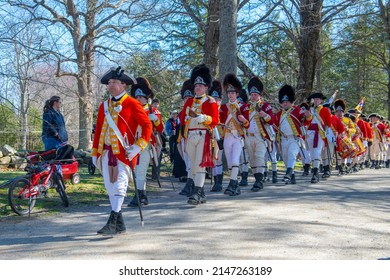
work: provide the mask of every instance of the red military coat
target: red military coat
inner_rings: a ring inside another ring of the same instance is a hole
[[[279,138],[282,134],[283,136],[283,131],[280,131],[280,124],[282,118],[284,114],[287,114],[287,119],[290,124],[290,125],[295,136],[302,138],[304,138],[304,136],[301,129],[302,126],[306,126],[310,124],[311,120],[306,120],[305,114],[304,112],[300,107],[293,105],[290,109],[286,110],[281,110],[276,114],[275,119],[275,125],[278,131],[278,134]]]
[[[123,136],[127,136],[129,144],[131,145],[136,143],[143,149],[150,139],[152,132],[152,125],[140,102],[126,94],[117,102],[121,107],[116,125]],[[105,116],[104,109],[104,102],[100,104],[97,119],[96,126],[91,155],[94,156],[100,157],[103,151],[102,142],[103,135],[102,130],[104,127]],[[119,149],[119,153],[114,153],[118,160],[119,160],[130,167],[130,163],[126,156],[125,150],[118,140]],[[136,136],[138,125],[142,128],[140,135]],[[109,99],[109,107],[115,104]]]
[[[236,112],[235,118],[239,123],[240,126],[241,124],[245,128],[249,128],[249,109],[247,104],[239,104],[238,102],[233,104],[239,108]],[[227,106],[229,106],[229,102],[225,104],[222,104],[219,110],[219,117],[221,124],[225,124],[228,119],[230,112]],[[238,115],[240,115],[240,114],[244,116],[247,121],[246,123],[242,123],[238,120]],[[237,127],[238,132],[239,130],[240,136],[244,136],[244,131],[241,127]],[[235,119],[233,117],[232,116],[231,120]]]

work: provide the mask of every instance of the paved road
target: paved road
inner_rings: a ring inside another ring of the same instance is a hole
[[[150,205],[143,208],[145,224],[142,228],[137,209],[124,207],[124,216],[129,232],[113,237],[103,237],[95,234],[106,222],[110,209],[108,204],[103,204],[96,207],[71,207],[58,215],[40,215],[34,214],[30,217],[9,217],[0,219],[0,258],[4,260],[37,259],[69,259],[73,260],[104,259],[186,260],[235,259],[294,260],[367,260],[390,259],[390,168],[380,170],[364,170],[356,174],[340,177],[333,176],[329,179],[316,184],[309,184],[310,178],[302,178],[298,172],[298,181],[296,185],[275,184],[267,183],[262,191],[255,193],[250,192],[250,187],[242,188],[242,195],[235,197],[229,197],[220,193],[207,193],[208,200],[206,204],[195,207],[188,205],[185,197],[178,195],[181,186],[176,182],[176,191],[173,191],[169,182],[164,183],[162,191],[150,196]]]

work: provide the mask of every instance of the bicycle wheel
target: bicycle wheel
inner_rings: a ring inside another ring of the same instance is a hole
[[[92,161],[92,159],[91,159],[88,164],[88,172],[90,175],[94,175],[96,170],[96,168]]]
[[[20,178],[15,180],[9,188],[8,193],[9,203],[12,209],[16,214],[21,215],[25,215],[32,212],[36,202],[36,195],[31,195],[30,185],[30,181],[25,178]]]
[[[69,205],[69,203],[67,195],[65,191],[65,185],[62,176],[59,174],[55,174],[56,189],[60,196],[63,203],[64,207],[68,207]]]

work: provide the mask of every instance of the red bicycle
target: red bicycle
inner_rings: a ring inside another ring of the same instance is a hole
[[[25,215],[31,213],[35,205],[37,198],[45,197],[50,187],[55,186],[57,192],[58,192],[65,207],[69,206],[68,198],[65,190],[65,186],[62,174],[62,166],[58,160],[52,160],[44,162],[36,162],[36,157],[41,155],[34,155],[27,158],[30,162],[33,156],[35,164],[30,164],[24,169],[27,171],[27,175],[20,177],[14,179],[8,191],[8,195],[9,203],[13,211],[19,215]]]

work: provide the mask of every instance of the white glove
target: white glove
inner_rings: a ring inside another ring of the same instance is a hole
[[[202,114],[200,115],[196,118],[198,123],[201,124],[205,122],[206,120],[206,115]]]
[[[128,150],[126,150],[126,156],[128,159],[130,161],[141,152],[141,148],[138,145],[134,144],[133,146],[132,144]]]
[[[97,166],[97,156],[92,156],[92,162],[95,167]]]
[[[366,147],[368,146],[368,141],[364,140],[363,141],[363,146]]]
[[[148,115],[149,119],[153,122],[157,121],[158,119],[157,115],[153,113],[152,113]]]

